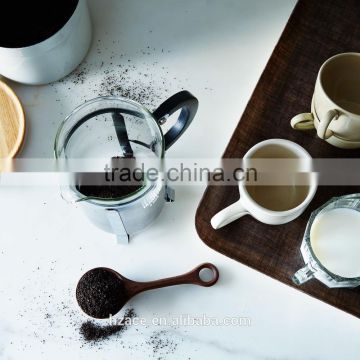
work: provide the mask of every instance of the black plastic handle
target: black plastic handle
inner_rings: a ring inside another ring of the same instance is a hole
[[[172,96],[168,99],[162,104],[153,112],[153,116],[160,125],[164,124],[167,118],[180,109],[181,111],[179,116],[176,122],[164,136],[165,140],[165,150],[168,150],[181,136],[188,127],[192,121],[196,114],[198,107],[198,100],[190,92],[186,91],[182,91]]]

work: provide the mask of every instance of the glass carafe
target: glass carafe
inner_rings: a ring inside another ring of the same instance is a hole
[[[195,116],[198,106],[198,100],[187,91],[181,91],[168,99],[153,113],[137,102],[122,97],[100,97],[87,102],[75,109],[60,126],[55,141],[55,155],[61,176],[61,194],[64,199],[80,206],[92,222],[102,229],[116,234],[119,242],[127,243],[130,236],[145,228],[159,215],[165,201],[172,201],[174,197],[173,192],[168,188],[164,179],[164,158],[166,150],[183,134]],[[115,189],[112,185],[116,183],[117,189],[125,184],[119,175],[136,171],[142,175],[141,183],[134,184],[133,176],[127,180],[126,189],[132,189],[126,193],[116,192],[105,195],[101,193],[86,193],[83,189],[110,189]],[[164,135],[162,128],[172,114],[178,115],[176,121]],[[148,176],[151,169],[152,177]]]

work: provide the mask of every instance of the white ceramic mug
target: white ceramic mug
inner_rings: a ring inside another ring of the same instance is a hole
[[[240,198],[238,201],[219,212],[211,220],[211,225],[216,229],[220,228],[240,218],[245,215],[249,214],[261,222],[272,225],[284,224],[293,220],[302,214],[313,198],[316,192],[317,186],[317,181],[316,174],[312,173],[312,159],[308,152],[299,145],[288,140],[282,139],[270,139],[257,144],[248,151],[244,157],[244,163],[249,164],[252,159],[258,159],[262,161],[268,161],[271,168],[271,160],[290,161],[297,169],[291,169],[291,178],[296,178],[295,172],[306,174],[308,182],[305,186],[299,186],[294,183],[284,186],[278,186],[264,187],[261,185],[250,185],[243,181],[238,184],[239,188]],[[266,208],[264,205],[268,200],[274,203],[275,207],[272,205]],[[282,210],[273,210],[278,205],[284,208]],[[259,190],[258,195],[254,197],[255,192],[255,188]],[[262,192],[267,199],[261,200]],[[270,195],[269,191],[274,191]],[[262,169],[256,169],[261,172]]]
[[[360,53],[342,53],[334,56],[327,60],[321,67],[317,77],[311,108],[312,113],[305,113],[295,116],[291,121],[291,125],[294,129],[301,130],[306,130],[316,128],[318,137],[339,148],[360,148]]]
[[[66,22],[62,28],[49,38],[43,41],[31,46],[20,48],[12,48],[0,47],[0,74],[15,81],[26,84],[44,84],[53,82],[66,76],[78,66],[84,58],[90,46],[91,40],[91,24],[89,12],[86,0],[79,0],[76,8],[70,19]]]

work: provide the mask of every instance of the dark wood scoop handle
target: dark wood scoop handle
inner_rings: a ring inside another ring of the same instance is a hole
[[[127,284],[127,288],[128,292],[131,297],[139,293],[144,291],[166,287],[171,286],[185,284],[191,284],[209,287],[215,284],[218,280],[219,276],[219,272],[216,266],[210,263],[203,263],[191,271],[185,274],[173,277],[158,280],[149,282],[139,282],[131,281]],[[200,272],[205,269],[208,269],[212,271],[212,277],[209,281],[201,280]]]

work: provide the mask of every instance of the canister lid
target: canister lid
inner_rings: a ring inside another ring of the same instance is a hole
[[[0,159],[15,157],[19,151],[23,143],[25,132],[25,115],[21,104],[18,98],[12,89],[8,85],[1,81],[0,82]]]

